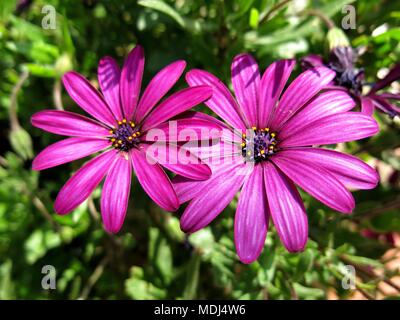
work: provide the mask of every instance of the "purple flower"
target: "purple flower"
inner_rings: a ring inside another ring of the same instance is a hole
[[[173,180],[180,202],[190,201],[181,218],[181,230],[192,233],[208,225],[232,200],[237,193],[241,190],[235,216],[234,229],[236,250],[242,262],[250,263],[257,259],[264,245],[270,216],[285,247],[291,252],[301,251],[305,247],[308,236],[308,225],[306,211],[295,184],[329,207],[344,213],[351,213],[355,205],[354,200],[347,188],[367,189],[374,188],[378,182],[378,176],[375,170],[357,158],[332,150],[319,148],[318,145],[332,144],[365,138],[378,133],[378,126],[374,119],[358,112],[349,112],[354,106],[354,100],[343,90],[320,91],[336,77],[333,71],[324,66],[303,72],[283,91],[295,64],[294,60],[281,60],[270,65],[261,78],[256,61],[246,53],[234,58],[232,65],[232,82],[236,100],[225,85],[212,74],[201,70],[191,70],[185,77],[190,86],[209,85],[213,88],[213,96],[204,103],[224,120],[236,142],[223,144],[224,154],[234,155],[228,160],[212,166],[213,176],[207,181],[196,181],[178,176]],[[230,136],[224,132],[223,137]],[[249,162],[255,165],[249,167]]]
[[[400,94],[382,93],[377,92],[387,87],[393,82],[400,79],[400,64],[394,66],[390,71],[387,76],[374,84],[367,94],[362,94],[364,84],[364,71],[356,68],[355,63],[358,56],[352,47],[336,47],[332,49],[329,60],[326,64],[321,56],[313,54],[307,56],[302,59],[302,65],[305,70],[325,65],[337,74],[331,84],[345,88],[360,104],[362,112],[368,115],[372,115],[375,107],[392,117],[400,116],[400,108],[396,106],[393,101],[400,101]]]
[[[395,94],[384,92],[378,93],[383,89],[390,85],[391,83],[400,79],[400,63],[394,66],[384,78],[375,83],[366,96],[360,97],[361,105],[361,111],[366,114],[371,115],[373,114],[374,107],[379,109],[393,118],[396,116],[400,116],[400,108],[395,105],[392,101],[400,101],[400,93]]]
[[[54,209],[59,215],[67,214],[86,200],[105,177],[101,198],[101,212],[106,230],[115,233],[121,229],[126,214],[130,191],[132,170],[148,195],[162,208],[169,211],[177,210],[179,203],[176,194],[168,177],[155,158],[153,163],[148,162],[150,156],[146,151],[150,144],[146,139],[146,132],[159,126],[163,127],[169,119],[197,105],[211,96],[213,90],[206,86],[198,86],[184,89],[159,102],[180,77],[185,67],[185,61],[177,61],[165,67],[153,78],[139,100],[144,64],[144,52],[140,46],[136,46],[127,57],[121,72],[113,58],[105,57],[100,61],[98,69],[98,79],[102,91],[102,95],[83,77],[75,72],[67,72],[63,78],[64,85],[71,98],[84,110],[97,120],[93,120],[75,113],[64,111],[47,110],[36,113],[31,120],[34,126],[53,133],[71,137],[48,146],[33,161],[33,170],[43,170],[82,158],[98,152],[102,153],[83,165],[67,182],[60,191],[55,201]],[[207,179],[211,174],[210,168],[203,163],[162,163],[168,170],[193,179]],[[184,118],[176,120],[177,130],[185,129],[188,124]],[[203,120],[197,126],[220,128]],[[168,154],[170,145],[167,139],[164,152]],[[201,116],[196,113],[195,118]]]

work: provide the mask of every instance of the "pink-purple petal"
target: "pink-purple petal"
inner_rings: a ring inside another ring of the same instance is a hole
[[[100,151],[110,146],[109,141],[100,139],[80,138],[68,138],[50,145],[38,154],[33,161],[32,166],[32,170],[42,170],[53,167],[79,159]]]
[[[355,107],[355,102],[351,96],[347,92],[340,90],[330,90],[321,94],[315,98],[301,110],[289,120],[285,123],[280,131],[279,139],[282,140],[291,135],[293,131],[301,130],[314,121],[330,115],[349,111]]]
[[[275,110],[274,114],[269,125],[276,131],[301,108],[306,103],[328,84],[335,76],[335,72],[325,67],[317,67],[317,68],[308,70],[299,75],[289,86],[285,91]]]
[[[234,235],[236,250],[241,261],[247,264],[254,262],[259,256],[264,246],[268,227],[269,217],[269,213],[264,184],[263,173],[263,169],[261,165],[256,165],[253,171],[245,181],[240,195],[235,216],[234,229]]]
[[[370,97],[374,104],[376,108],[380,109],[383,112],[387,114],[392,117],[399,116],[400,114],[400,108],[395,105],[390,103],[388,100],[384,99],[379,95],[372,95],[368,96]]]
[[[294,129],[281,135],[286,137],[279,141],[279,147],[285,147],[306,146],[332,144],[351,141],[361,139],[375,135],[379,130],[378,124],[372,117],[356,112],[343,112],[345,113],[334,114],[317,120],[307,125],[306,127]]]
[[[62,79],[65,88],[72,99],[84,110],[91,115],[96,119],[110,126],[115,126],[115,119],[111,111],[101,95],[99,93],[90,83],[90,82],[79,74],[73,71],[65,73]]]
[[[139,182],[150,198],[162,208],[167,211],[176,211],[179,207],[179,201],[173,188],[170,180],[159,164],[157,163],[155,159],[150,159],[152,163],[149,163],[146,153],[137,149],[131,149],[130,155],[135,174]]]
[[[270,117],[273,111],[291,73],[295,65],[295,60],[279,60],[279,61],[272,63],[265,71],[261,79],[259,97],[258,120],[258,127],[263,128],[268,127]]]
[[[240,170],[241,164],[232,162],[225,164],[221,164],[212,168],[212,175],[209,180],[205,180],[201,181],[191,179],[181,176],[175,176],[172,180],[173,185],[178,197],[180,204],[184,203],[198,196],[201,196],[203,189],[205,188],[215,180],[220,178],[221,176],[228,175],[235,171]]]
[[[301,59],[301,63],[303,70],[306,70],[321,66],[325,65],[324,64],[323,59],[320,55],[312,54],[310,54],[302,58]]]
[[[104,137],[109,135],[108,129],[107,129],[94,121],[88,118],[75,113],[57,110],[46,110],[35,113],[31,118],[32,125],[43,130],[60,135],[71,136],[95,138],[96,137]]]
[[[118,65],[114,59],[110,57],[106,56],[100,60],[98,67],[98,78],[99,84],[105,100],[117,120],[122,120],[124,117],[121,106],[120,99],[120,90],[119,85],[121,73]]]
[[[231,68],[232,78],[232,83],[236,98],[250,126],[257,126],[258,112],[258,104],[260,80],[260,75],[258,65],[254,58],[249,54],[241,54],[236,56],[233,60]]]
[[[373,102],[370,98],[366,97],[361,97],[361,112],[366,115],[370,116],[373,115],[374,110],[374,106]]]
[[[155,108],[146,118],[143,123],[142,130],[143,131],[153,128],[165,121],[181,113],[186,111],[208,99],[212,94],[212,89],[208,86],[199,86],[195,87],[192,87],[181,90],[173,94],[166,99]]]
[[[375,83],[370,92],[370,93],[374,93],[388,86],[393,82],[399,79],[400,79],[400,64],[396,64],[383,79]]]
[[[268,198],[268,202],[271,216],[275,227],[281,240],[285,247],[290,252],[295,252],[302,251],[307,243],[308,235],[308,221],[305,208],[302,200],[296,188],[290,180],[277,168],[271,163],[263,163],[264,171],[266,193]]]
[[[96,157],[88,162],[77,171],[66,183],[59,192],[54,204],[54,208],[57,213],[61,215],[67,214],[84,202],[99,184],[106,174],[116,158],[117,154],[115,150],[111,150]]]
[[[236,170],[222,174],[212,178],[206,182],[189,204],[183,214],[180,221],[181,229],[185,232],[193,233],[206,226],[218,216],[232,200],[241,187],[246,177],[246,175],[241,168],[236,168]]]
[[[146,141],[168,141],[181,142],[202,140],[217,139],[221,137],[222,129],[216,122],[210,122],[210,121],[198,118],[179,118],[181,119],[176,119],[160,124],[155,128],[154,132],[150,131],[143,135],[143,139]],[[159,133],[155,130],[161,130]]]
[[[138,102],[139,97],[140,93],[143,74],[145,60],[144,55],[144,51],[142,47],[137,45],[129,54],[126,59],[121,73],[120,84],[120,96],[123,112],[125,116],[128,120],[131,120]]]
[[[272,157],[272,162],[287,176],[305,191],[326,205],[340,212],[347,213],[351,213],[355,205],[354,199],[351,194],[340,181],[333,176],[329,171],[313,162],[298,156],[293,156],[289,150],[282,150],[276,155]]]
[[[241,129],[245,129],[246,125],[241,111],[237,103],[228,88],[223,83],[223,82],[209,72],[197,69],[193,69],[186,74],[186,80],[190,86],[209,85],[214,90],[211,98],[204,102],[205,104],[228,124],[234,128]]]
[[[152,158],[156,159],[160,165],[174,173],[195,180],[207,180],[211,175],[211,169],[197,157],[183,147],[172,144],[165,143],[159,144],[158,143],[150,145],[142,144],[145,152]]]
[[[332,150],[317,148],[302,148],[285,151],[285,154],[295,158],[295,157],[324,168],[347,187],[357,189],[371,189],[375,188],[379,181],[379,177],[375,169],[374,169],[367,164],[356,157]]]
[[[182,60],[171,63],[165,67],[154,76],[148,85],[143,94],[134,113],[134,121],[141,122],[145,117],[164,96],[174,85],[178,80],[182,74],[186,66],[186,62]]]
[[[104,225],[106,230],[111,233],[115,233],[119,232],[123,224],[127,211],[130,192],[132,172],[132,166],[129,159],[120,154],[116,156],[116,160],[110,169],[105,180],[101,196],[101,213]]]

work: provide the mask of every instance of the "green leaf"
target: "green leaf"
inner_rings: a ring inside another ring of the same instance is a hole
[[[16,7],[17,1],[18,0],[2,0],[4,1],[0,1],[0,20],[2,23],[6,23],[11,16]]]
[[[199,280],[200,267],[201,261],[201,256],[195,253],[194,253],[191,258],[188,264],[187,265],[187,273],[186,284],[183,295],[183,298],[189,300],[196,299]]]
[[[8,258],[4,263],[0,265],[0,300],[8,300],[15,299],[15,288],[12,279],[12,261]]]
[[[130,278],[125,281],[125,289],[127,294],[134,299],[142,300],[161,299],[166,299],[166,291],[163,289],[157,287],[153,284],[145,280],[144,279],[144,272],[142,268],[135,266],[131,268],[131,274]]]
[[[139,6],[140,5],[154,10],[159,11],[169,16],[173,19],[183,28],[187,27],[186,26],[185,22],[182,16],[173,8],[171,6],[160,0],[142,0],[138,1]]]
[[[232,15],[231,15],[230,19],[232,20],[237,19],[241,17],[250,9],[254,2],[254,0],[239,0],[237,1],[236,1],[238,9],[239,10]]]
[[[252,8],[250,12],[249,20],[249,24],[252,29],[257,29],[259,21],[259,12],[256,8]]]
[[[293,283],[293,287],[299,298],[304,299],[320,299],[324,297],[325,295],[324,291],[322,289],[318,288],[314,288],[306,287],[298,283]]]
[[[53,78],[57,76],[57,72],[54,66],[52,65],[43,65],[32,63],[27,63],[23,65],[28,69],[29,73],[35,76],[47,78]]]
[[[45,230],[37,229],[30,235],[26,241],[24,246],[25,252],[25,256],[28,263],[31,264],[35,263],[38,259],[42,258],[47,252],[49,250],[53,248],[58,247],[61,243],[61,239],[60,234],[55,232],[51,230]]]
[[[376,267],[382,267],[382,263],[377,260],[365,257],[352,255],[348,254],[344,254],[344,257],[349,261],[352,263],[356,264],[369,266]]]
[[[161,234],[159,229],[155,228],[150,228],[149,251],[149,258],[152,262],[161,276],[165,284],[169,284],[172,278],[173,264],[172,252],[170,247],[167,241]]]

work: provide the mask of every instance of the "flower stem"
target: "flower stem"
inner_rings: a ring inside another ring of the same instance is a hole
[[[18,81],[14,87],[13,88],[11,95],[10,103],[9,116],[11,128],[11,130],[16,130],[21,127],[20,126],[17,114],[17,96],[23,85],[28,78],[30,73],[26,70],[24,70],[21,74]]]

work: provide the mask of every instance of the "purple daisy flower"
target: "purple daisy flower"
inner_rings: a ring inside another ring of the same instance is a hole
[[[376,82],[366,94],[362,93],[364,84],[364,71],[355,67],[355,63],[357,59],[358,55],[352,47],[346,46],[344,47],[336,47],[331,50],[329,61],[325,63],[322,57],[318,55],[312,54],[302,58],[302,65],[305,70],[321,66],[325,66],[335,71],[336,75],[331,84],[337,86],[345,88],[359,103],[362,112],[368,115],[372,115],[375,108],[387,114],[392,118],[400,115],[400,108],[392,102],[400,101],[400,94],[395,94],[384,92],[378,93],[387,87],[392,83],[400,79],[400,64],[395,65],[384,78]]]
[[[173,94],[159,103],[166,93],[170,90],[180,77],[186,65],[184,61],[177,61],[163,68],[151,81],[139,100],[144,64],[144,53],[142,47],[136,46],[127,57],[121,72],[116,62],[111,57],[105,57],[100,61],[98,69],[98,78],[102,93],[101,95],[86,79],[76,72],[67,72],[63,78],[64,86],[71,97],[81,108],[97,120],[93,120],[78,114],[65,111],[47,110],[39,112],[32,116],[31,122],[34,126],[49,132],[71,137],[48,146],[33,161],[33,170],[43,170],[82,158],[98,152],[102,153],[83,165],[66,183],[60,191],[55,201],[54,209],[58,214],[65,215],[84,202],[105,177],[101,198],[101,212],[106,231],[117,233],[121,228],[126,214],[133,171],[144,190],[160,207],[168,211],[178,210],[179,202],[170,180],[162,168],[157,158],[153,159],[146,151],[151,143],[146,140],[147,132],[159,126],[161,131],[169,119],[201,103],[212,95],[212,89],[207,86],[199,86],[184,89]],[[177,161],[173,163],[162,163],[168,170],[193,179],[208,179],[212,171],[206,164],[194,161],[185,165]],[[183,118],[175,121],[178,131],[186,128],[190,123]],[[220,128],[215,124],[197,120],[196,127]],[[171,145],[167,136],[165,149],[160,151],[168,154]]]
[[[359,112],[349,112],[354,106],[354,100],[343,90],[320,91],[336,77],[333,71],[325,67],[321,67],[303,72],[283,91],[295,64],[295,60],[281,60],[270,65],[261,78],[256,61],[249,54],[242,54],[235,57],[232,64],[232,82],[236,99],[219,79],[205,71],[192,69],[185,77],[190,86],[207,85],[213,87],[213,96],[204,103],[226,122],[225,126],[231,134],[224,133],[223,138],[236,135],[233,143],[223,143],[223,155],[233,155],[216,165],[209,160],[214,175],[207,181],[196,181],[180,176],[175,177],[173,182],[181,203],[190,201],[181,218],[181,228],[186,232],[192,233],[208,225],[232,200],[237,193],[241,190],[235,216],[234,229],[236,249],[240,260],[245,263],[251,263],[257,259],[264,245],[270,216],[285,247],[291,252],[301,251],[305,247],[308,236],[308,222],[305,208],[295,184],[326,205],[342,213],[351,213],[355,205],[354,198],[347,188],[368,189],[374,188],[378,182],[378,176],[375,170],[357,158],[333,150],[318,148],[319,145],[332,144],[365,138],[378,133],[378,125],[374,119]],[[218,157],[220,153],[210,150],[203,158]]]

